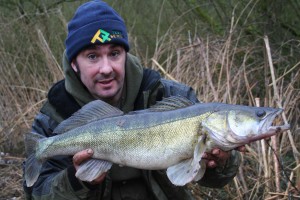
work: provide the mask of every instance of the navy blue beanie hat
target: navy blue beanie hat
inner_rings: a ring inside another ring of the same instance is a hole
[[[127,32],[126,27],[124,21],[118,13],[114,9],[104,2],[99,0],[95,0],[83,4],[78,8],[74,16],[71,20],[68,25],[68,34],[65,42],[66,48],[66,52],[69,62],[73,61],[72,60],[83,48],[92,44],[103,44],[110,43],[122,45],[128,53],[129,48]]]

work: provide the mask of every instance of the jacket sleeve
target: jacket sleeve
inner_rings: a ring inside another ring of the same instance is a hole
[[[35,184],[31,187],[26,187],[26,182],[24,179],[23,183],[26,199],[40,199],[38,200],[47,199],[95,199],[92,197],[100,196],[99,193],[101,190],[101,185],[95,187],[89,184],[82,182],[75,177],[75,173],[76,171],[72,163],[72,157],[68,156],[57,156],[48,160],[43,164],[40,175],[38,179]],[[36,117],[32,126],[32,131],[47,137],[53,136],[52,130],[56,127],[58,123],[43,113],[39,113]],[[25,168],[26,160],[23,164],[23,172],[25,175]]]
[[[204,176],[198,183],[203,186],[210,187],[219,188],[224,186],[230,182],[236,175],[241,161],[239,152],[233,150],[230,157],[227,161],[226,165],[223,167],[218,167],[211,169],[206,169]],[[192,88],[186,85],[172,81],[163,79],[162,78],[161,82],[163,86],[163,96],[166,97],[177,95],[183,96],[187,98],[193,102],[199,102],[199,101],[196,94]]]

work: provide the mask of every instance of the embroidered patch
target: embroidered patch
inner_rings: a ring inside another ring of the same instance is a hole
[[[101,41],[99,42],[104,43],[105,41],[109,41],[111,40],[110,35],[111,34],[101,29],[99,29],[94,36],[91,41],[91,43],[95,43],[97,41]]]
[[[112,39],[115,38],[123,38],[123,36],[121,32],[119,31],[112,31],[111,37]]]
[[[107,41],[111,41],[111,39],[118,38],[123,38],[123,36],[121,32],[117,31],[112,31],[112,33],[110,33],[102,29],[99,29],[93,37],[91,41],[91,43],[96,43],[94,42],[98,41],[102,43],[105,43]]]

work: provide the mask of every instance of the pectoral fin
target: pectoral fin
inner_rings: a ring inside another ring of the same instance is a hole
[[[201,136],[199,139],[197,144],[194,150],[194,154],[193,158],[185,160],[177,164],[172,166],[167,169],[167,175],[170,181],[175,185],[182,186],[194,180],[196,181],[201,179],[203,176],[205,172],[205,165],[204,161],[201,161],[202,157],[206,149],[206,145],[204,144],[205,140],[205,136]]]
[[[204,160],[202,159],[200,162],[200,171],[199,169],[198,173],[193,180],[194,181],[198,181],[204,176],[206,169],[206,164]]]
[[[95,159],[91,159],[85,162],[81,165],[80,166],[75,175],[78,178],[83,181],[86,181],[90,182],[94,180],[102,174],[106,172],[111,168],[112,164],[111,162],[102,160]]]

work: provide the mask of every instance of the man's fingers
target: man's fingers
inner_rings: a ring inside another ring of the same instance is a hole
[[[212,168],[214,168],[218,166],[220,167],[225,166],[226,162],[229,158],[231,154],[231,152],[229,151],[224,151],[217,148],[213,149],[212,148],[211,152],[205,152],[202,157],[204,159],[208,162],[206,162],[207,167]],[[241,147],[237,147],[235,150],[242,152],[246,152],[247,151],[245,146],[239,146]]]
[[[209,160],[216,160],[214,161],[223,160],[227,160],[230,156],[230,151],[223,151],[219,149],[214,149],[210,152],[212,153],[207,153],[207,152],[203,154],[202,158]]]
[[[76,170],[78,170],[80,164],[85,161],[91,158],[93,154],[93,150],[91,149],[87,149],[82,151],[81,151],[77,153],[73,156],[73,164]],[[88,182],[93,185],[94,185],[102,183],[104,181],[106,174],[105,172],[104,174],[102,174],[94,180],[92,182]]]
[[[213,149],[212,154],[214,156],[217,158],[217,162],[219,160],[227,160],[230,156],[230,151],[223,151],[219,149]]]
[[[84,161],[90,158],[93,154],[93,150],[91,149],[86,149],[88,150],[84,150],[77,153],[73,156],[73,163],[75,167],[76,169],[78,165],[79,165]]]
[[[239,146],[241,147],[237,147],[236,150],[240,152],[246,152],[247,150],[245,146]]]
[[[217,167],[217,163],[213,160],[209,160],[207,163],[207,167],[209,168],[213,168]]]
[[[207,160],[207,167],[212,168],[214,168],[218,166],[224,166],[226,162],[230,156],[230,151],[226,152],[216,148],[217,149],[213,149],[210,153],[205,152],[202,158],[203,158]]]

